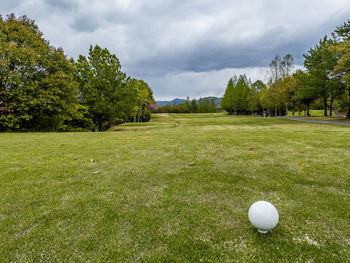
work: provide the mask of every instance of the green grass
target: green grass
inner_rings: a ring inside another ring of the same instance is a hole
[[[345,127],[305,123],[273,118],[260,118],[214,114],[159,114],[154,116],[152,122],[140,125],[126,124],[112,128],[110,132],[98,133],[50,133],[0,134],[0,262],[350,262],[350,127]],[[280,214],[280,224],[267,235],[261,235],[250,225],[247,215],[249,205],[258,200],[268,200],[276,206]]]
[[[309,114],[313,117],[322,117],[324,113],[324,111],[322,110],[309,110]],[[302,111],[301,110],[300,116],[298,112],[299,111],[295,111],[295,116],[298,117],[302,117],[306,115],[306,112]],[[288,116],[292,116],[292,111],[288,111]],[[328,112],[329,114],[329,111]]]
[[[296,111],[294,117],[311,119],[316,120],[334,121],[339,122],[350,122],[350,119],[345,117],[337,116],[334,112],[332,116],[322,116],[324,115],[324,111],[322,110],[310,110],[310,115],[309,117],[305,115],[304,111],[301,111],[301,112],[300,116]],[[288,115],[289,117],[293,117],[291,110],[290,112],[289,110]],[[342,116],[346,115],[344,114],[346,113],[341,113]],[[329,115],[329,110],[328,113]]]

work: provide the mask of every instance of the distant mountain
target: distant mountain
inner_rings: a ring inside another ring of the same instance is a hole
[[[199,100],[209,99],[210,100],[214,99],[215,101],[215,105],[216,103],[217,108],[221,108],[221,104],[222,98],[215,97],[211,96],[207,97],[205,97],[198,100],[197,99],[197,103]]]
[[[156,103],[160,106],[167,105],[180,104],[185,102],[187,100],[183,99],[177,98],[170,101],[156,101]],[[215,99],[216,106],[219,108],[221,108],[221,102],[222,98],[215,97],[209,96],[210,97],[206,97],[199,99],[197,99],[197,103],[199,100],[210,99]]]
[[[176,98],[170,101],[156,101],[156,103],[160,106],[167,105],[180,104],[185,102],[186,100],[184,99]]]

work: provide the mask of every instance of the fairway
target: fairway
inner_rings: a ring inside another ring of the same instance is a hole
[[[305,123],[281,119],[226,115],[219,114],[154,114],[150,123],[122,124],[102,133],[0,133],[0,262],[350,262],[350,127]],[[265,200],[274,204],[280,213],[280,224],[266,235],[259,234],[249,222],[247,214],[250,205],[257,200]]]

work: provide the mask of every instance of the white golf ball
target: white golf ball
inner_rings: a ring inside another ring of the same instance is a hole
[[[248,213],[249,220],[253,226],[257,228],[259,232],[265,234],[270,230],[277,226],[279,219],[279,215],[277,209],[270,202],[264,201],[257,201],[250,206]]]

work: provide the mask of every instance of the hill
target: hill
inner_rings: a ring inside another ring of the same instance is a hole
[[[180,104],[185,102],[186,100],[184,99],[176,98],[170,101],[156,101],[156,103],[160,106],[167,105]]]
[[[160,106],[167,105],[180,104],[185,102],[186,101],[185,99],[175,98],[175,99],[168,101],[156,101],[156,103]],[[210,97],[206,97],[198,99],[197,102],[200,100],[209,99],[215,99],[216,106],[219,108],[221,107],[221,102],[222,98],[215,97],[209,96]]]

